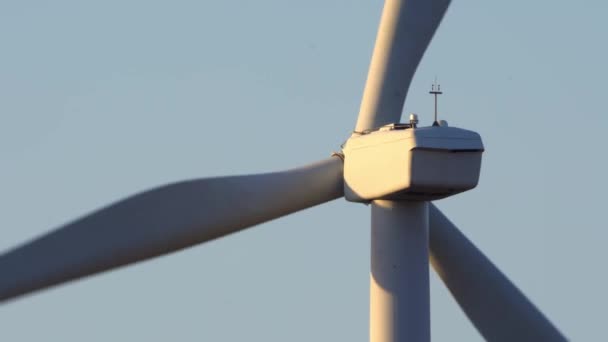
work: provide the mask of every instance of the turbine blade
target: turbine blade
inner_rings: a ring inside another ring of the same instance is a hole
[[[73,222],[0,256],[0,302],[41,289],[114,268],[165,254],[220,237],[343,196],[342,160],[335,158],[330,158],[314,164],[286,171],[266,174],[224,177],[187,181],[160,187],[125,199]]]
[[[429,209],[430,231],[430,256],[432,265],[467,316],[472,322],[483,337],[488,341],[566,341],[566,339],[557,329],[493,263],[471,242],[456,227],[436,206],[431,205]]]
[[[379,27],[373,54],[370,65],[355,131],[360,133],[386,124],[399,122],[408,90],[413,77],[421,59],[450,4],[450,0],[386,0]]]

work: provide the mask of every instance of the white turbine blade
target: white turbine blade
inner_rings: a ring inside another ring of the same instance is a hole
[[[232,233],[257,224],[341,197],[343,193],[342,161],[338,158],[330,158],[314,164],[282,172],[264,174],[213,178],[182,182],[162,187],[133,196],[67,225],[0,256],[0,302],[17,296],[82,277],[178,250]]]
[[[361,104],[355,132],[363,132],[386,124],[399,122],[408,90],[413,77],[423,55],[450,4],[450,0],[386,0],[383,11]]]
[[[429,209],[430,227],[430,253],[431,263],[465,313],[481,334],[488,341],[566,341],[566,339],[557,329],[480,250],[475,247],[440,210],[432,204]]]

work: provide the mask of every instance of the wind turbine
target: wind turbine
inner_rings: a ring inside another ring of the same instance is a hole
[[[485,338],[492,341],[535,340],[566,340],[559,332],[525,297],[430,201],[473,188],[477,183],[483,146],[477,133],[445,126],[418,127],[416,117],[411,115],[409,123],[398,124],[409,85],[419,62],[449,4],[449,0],[386,0],[357,124],[343,151],[325,160],[292,170],[267,174],[213,178],[172,184],[133,196],[76,221],[0,256],[0,300],[4,301],[41,289],[214,239],[278,217],[344,196],[350,201],[370,203],[372,211],[372,250],[370,339],[374,341],[430,340],[428,273],[429,254],[432,264],[472,322]]]

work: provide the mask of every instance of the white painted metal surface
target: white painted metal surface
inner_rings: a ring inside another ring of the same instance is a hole
[[[344,171],[346,200],[358,202],[367,202],[376,199],[411,200],[436,200],[474,188],[478,182],[481,165],[481,155],[484,148],[480,137],[477,133],[459,128],[434,126],[430,127],[386,130],[382,129],[365,135],[353,135],[344,146],[345,162]]]
[[[426,227],[428,218],[424,203],[391,202],[382,200],[372,203],[372,280],[371,285],[370,342],[425,341],[430,340],[428,289],[428,274],[426,233],[403,227]],[[449,5],[450,0],[386,0],[364,91],[354,135],[359,135],[383,125],[399,122],[408,89],[417,67],[432,37]],[[373,167],[371,162],[363,162],[360,168]],[[418,277],[427,280],[417,282],[413,279]],[[395,182],[384,177],[379,181]],[[401,267],[393,272],[395,264]]]
[[[381,342],[430,341],[430,336],[429,276],[428,253],[428,202],[400,202],[379,200],[372,202],[371,262],[370,317],[370,341]]]
[[[361,104],[355,132],[361,132],[391,123],[399,122],[408,89],[417,67],[439,24],[451,0],[386,0],[383,11]]]

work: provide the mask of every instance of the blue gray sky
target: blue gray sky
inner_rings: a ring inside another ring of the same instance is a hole
[[[12,247],[110,202],[148,188],[181,179],[282,170],[327,157],[349,136],[356,119],[383,1],[96,1],[8,1],[0,2],[0,251]],[[605,45],[607,4],[601,1],[522,1],[494,2],[454,0],[419,68],[406,101],[406,111],[419,113],[422,125],[432,123],[432,98],[427,93],[436,75],[445,93],[440,99],[440,117],[455,126],[479,131],[486,146],[479,188],[436,203],[517,285],[572,340],[605,340],[607,235],[603,214],[608,175],[604,137],[608,124],[605,107],[608,51]],[[29,296],[0,307],[0,339],[8,341],[168,341],[243,341],[364,341],[368,340],[369,240],[369,207],[339,200],[188,250]],[[435,341],[473,341],[482,339],[432,272],[432,334]]]

